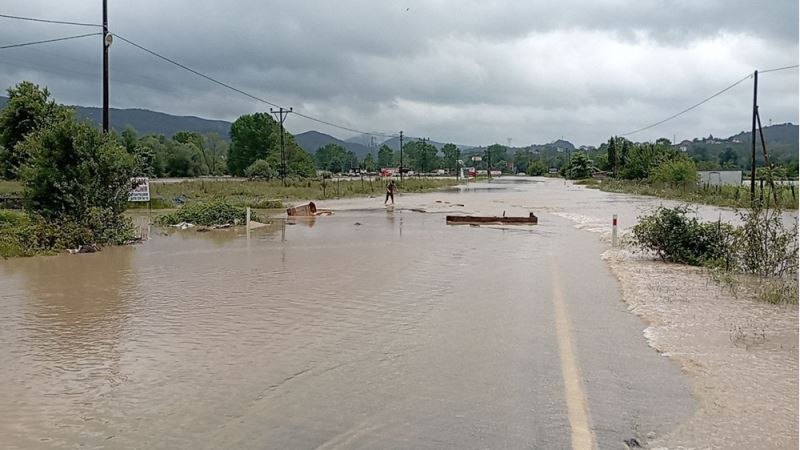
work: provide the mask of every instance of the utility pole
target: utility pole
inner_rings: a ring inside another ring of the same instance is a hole
[[[280,141],[281,163],[281,169],[280,173],[283,185],[286,186],[286,159],[284,131],[284,121],[287,115],[292,112],[293,108],[290,108],[287,110],[282,107],[281,106],[278,110],[270,109],[270,112],[278,117],[280,126]]]
[[[751,203],[755,201],[755,189],[756,167],[756,132],[757,110],[757,100],[758,78],[758,71],[754,70],[754,90],[753,101],[752,122],[751,145]]]
[[[108,31],[107,4],[107,0],[103,0],[102,6],[103,24],[103,31],[102,35],[103,39],[103,120],[103,132],[108,134],[109,128],[109,56],[108,51],[111,44],[112,38]]]
[[[491,181],[491,146],[489,146],[486,151],[487,157],[487,182]]]
[[[401,184],[402,186],[403,178],[403,132],[401,129],[399,138],[400,148],[400,178]]]
[[[421,150],[418,152],[417,156],[421,160],[417,161],[419,168],[420,173],[418,173],[418,177],[421,177],[424,172],[425,167],[424,167],[426,147],[426,138],[420,138],[420,140],[422,144]]]

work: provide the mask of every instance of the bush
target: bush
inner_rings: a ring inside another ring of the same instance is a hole
[[[184,222],[200,225],[209,226],[229,224],[243,224],[246,219],[246,208],[235,206],[227,202],[218,200],[208,202],[191,204],[183,206],[173,213],[163,215],[156,218],[156,223],[160,225],[175,225]]]
[[[249,167],[246,168],[244,173],[246,177],[250,179],[254,179],[271,180],[277,176],[277,172],[272,168],[268,162],[262,159],[254,161]]]
[[[764,208],[758,204],[740,214],[743,224],[737,227],[720,223],[701,223],[695,218],[686,217],[689,209],[684,206],[673,208],[660,207],[651,215],[640,218],[640,222],[633,228],[633,244],[641,249],[654,252],[665,261],[708,266],[714,269],[720,279],[735,281],[734,273],[754,275],[758,281],[757,294],[762,300],[774,303],[798,303],[798,228],[797,221],[790,230],[783,223],[780,210]]]
[[[693,161],[686,159],[675,159],[665,161],[657,166],[650,175],[650,179],[655,182],[664,183],[673,186],[680,186],[685,187],[694,186],[697,182],[697,168]]]
[[[659,207],[652,215],[641,217],[638,224],[632,230],[634,245],[644,250],[652,251],[665,261],[697,265],[721,263],[728,265],[731,243],[734,230],[730,225],[719,223],[700,223],[696,218],[687,216],[690,210],[687,206],[680,206],[673,208]]]

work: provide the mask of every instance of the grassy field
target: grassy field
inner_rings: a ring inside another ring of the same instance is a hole
[[[593,180],[580,180],[575,184],[582,184],[605,191],[643,195],[675,200],[691,203],[696,203],[735,208],[745,208],[750,206],[750,191],[748,186],[721,186],[699,187],[675,187],[635,181],[606,179],[601,181]],[[765,200],[770,208],[776,205],[783,209],[798,209],[798,188],[793,186],[777,186],[775,192],[765,186],[763,192],[758,185],[756,191],[756,198]]]
[[[173,208],[181,201],[188,203],[215,199],[224,200],[236,206],[248,206],[259,209],[283,208],[286,203],[292,202],[351,197],[373,196],[384,196],[386,181],[379,179],[372,181],[355,178],[343,178],[338,181],[334,178],[323,181],[319,179],[304,179],[287,181],[287,186],[283,186],[280,181],[222,181],[194,180],[175,183],[151,183],[151,196],[153,200],[153,208]],[[456,185],[456,179],[418,178],[406,178],[402,184],[396,181],[400,193],[432,191]]]

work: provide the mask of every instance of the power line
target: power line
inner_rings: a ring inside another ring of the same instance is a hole
[[[770,69],[759,71],[759,74],[763,74],[766,73],[779,71],[791,69],[795,69],[799,67],[798,65],[790,65],[792,66],[788,66]]]
[[[102,25],[96,24],[76,22],[55,20],[44,19],[28,17],[10,15],[4,14],[0,14],[0,17],[10,19],[30,21],[36,22],[68,25],[90,27],[97,27],[102,28]]]
[[[630,132],[621,134],[623,136],[635,134],[662,124],[696,108],[740,84],[746,80],[752,78],[753,74],[748,74],[743,78],[700,102],[682,111],[653,124]],[[786,66],[759,71],[760,74],[774,72],[791,69],[795,69],[799,67],[798,65],[792,65],[790,66]]]
[[[187,66],[136,43],[116,33],[114,36],[131,45],[162,60],[181,68],[209,81],[245,96],[249,98],[276,108],[280,108],[289,109],[252,94],[209,76]],[[362,134],[375,135],[386,137],[394,137],[394,135],[374,132],[368,132],[330,122],[305,114],[299,112],[295,112],[296,115],[318,123],[324,124],[332,127],[348,131]]]
[[[101,35],[102,33],[96,32],[98,33],[91,33],[79,35],[76,35],[58,38],[29,42],[24,43],[12,44],[0,46],[0,49],[4,49],[21,47],[61,41],[76,39],[85,37]]]
[[[638,133],[655,127],[680,116],[696,108],[740,84],[750,78],[753,74],[748,74],[748,75],[716,93],[705,99],[679,112],[660,121],[642,128],[629,132],[620,134],[626,136]]]

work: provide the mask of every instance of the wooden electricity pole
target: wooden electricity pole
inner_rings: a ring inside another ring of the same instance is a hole
[[[751,144],[751,175],[750,179],[751,183],[751,203],[755,201],[755,190],[756,168],[756,132],[757,110],[758,73],[757,69],[754,73],[754,89],[753,100],[752,121]]]
[[[102,35],[103,41],[103,105],[102,120],[103,132],[108,134],[109,128],[109,56],[108,52],[112,38],[108,31],[107,4],[107,0],[103,0],[102,6],[103,24],[103,31]]]

